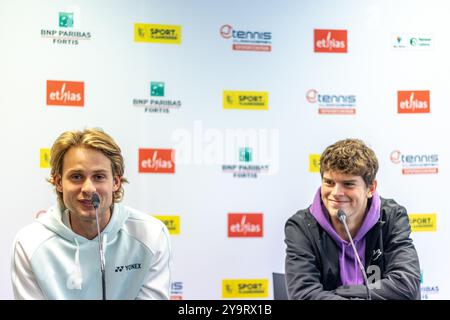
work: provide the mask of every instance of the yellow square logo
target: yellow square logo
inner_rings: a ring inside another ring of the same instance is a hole
[[[436,213],[432,213],[428,214],[409,214],[409,221],[411,228],[412,232],[425,232],[423,231],[431,232],[435,232],[437,229],[437,217]]]
[[[310,154],[309,157],[309,172],[317,173],[320,172],[320,154]]]
[[[268,97],[269,96],[268,92],[241,91],[240,91],[223,91],[223,109],[233,109],[256,110],[269,110]]]
[[[222,298],[263,298],[268,297],[268,279],[222,279]]]
[[[171,216],[155,215],[154,217],[160,220],[165,224],[168,229],[170,234],[173,235],[179,235],[180,233],[180,216]]]
[[[50,149],[46,148],[41,148],[40,151],[40,168],[50,168]]]
[[[134,41],[137,42],[159,43],[168,44],[181,44],[181,26],[175,25],[146,24],[144,23],[134,23]]]

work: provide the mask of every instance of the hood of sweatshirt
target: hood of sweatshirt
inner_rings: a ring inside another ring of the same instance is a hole
[[[311,213],[317,222],[338,245],[339,255],[340,276],[342,285],[348,285],[363,284],[364,280],[363,275],[359,268],[357,259],[355,256],[350,242],[342,239],[336,232],[331,223],[328,211],[323,204],[321,198],[321,191],[319,186],[319,189],[316,193],[314,200],[310,208]],[[369,208],[367,212],[364,220],[361,226],[353,240],[362,264],[365,266],[365,236],[370,229],[376,224],[380,216],[380,207],[381,201],[377,192],[374,192],[372,199],[368,203]]]
[[[75,233],[63,223],[62,218],[63,212],[65,209],[59,204],[48,209],[46,213],[41,216],[36,220],[47,228],[68,241],[73,242],[77,239],[78,243],[81,244],[92,241],[97,241],[98,236],[91,240]],[[122,210],[122,205],[118,203],[113,205],[113,209],[109,223],[101,233],[103,235],[108,235],[108,239],[112,239],[119,231],[128,217],[128,213],[124,210]]]
[[[91,240],[77,234],[65,225],[63,221],[64,208],[59,204],[48,209],[46,213],[40,216],[36,221],[40,223],[48,229],[72,244],[75,249],[73,259],[73,263],[71,270],[67,270],[69,275],[66,284],[67,288],[81,290],[83,283],[83,277],[81,273],[80,258],[80,246],[98,243],[98,236]],[[108,243],[111,243],[115,239],[128,217],[129,213],[125,210],[123,208],[121,204],[115,203],[109,223],[101,233],[104,253],[106,253]]]

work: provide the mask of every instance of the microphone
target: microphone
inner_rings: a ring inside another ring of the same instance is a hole
[[[349,231],[348,226],[346,222],[347,217],[345,213],[342,209],[338,209],[337,216],[339,220],[344,226],[346,232],[349,239],[360,269],[363,275],[366,288],[367,292],[367,300],[371,300],[371,295],[367,276],[355,246],[351,235]]]
[[[98,208],[100,204],[100,198],[98,194],[94,192],[91,198],[91,202],[95,210],[96,214],[96,220],[98,235],[99,248],[100,264],[100,268],[102,276],[102,300],[106,300],[106,295],[105,274],[105,260],[103,246],[103,236],[101,235],[99,223],[98,212]]]
[[[100,203],[100,199],[98,194],[96,193],[95,192],[92,196],[91,201],[92,204],[95,209],[98,209]]]

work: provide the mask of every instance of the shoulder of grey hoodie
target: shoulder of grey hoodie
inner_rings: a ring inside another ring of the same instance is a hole
[[[126,210],[129,214],[128,218],[124,222],[121,228],[127,235],[132,237],[144,244],[153,254],[156,251],[163,232],[165,237],[168,237],[168,232],[167,228],[163,222],[156,218],[126,206],[122,206],[122,210]],[[19,230],[14,240],[14,247],[20,245],[26,253],[29,259],[31,259],[33,255],[40,246],[47,241],[55,237],[59,237],[59,235],[46,227],[36,219],[32,223]]]
[[[123,209],[128,211],[129,215],[127,220],[124,223],[122,230],[132,237],[144,244],[152,253],[156,252],[158,247],[161,240],[167,240],[164,238],[168,238],[168,230],[165,224],[160,220],[152,216],[132,208],[125,206],[124,205]]]
[[[54,237],[57,237],[58,235],[46,228],[40,223],[35,220],[35,221],[19,230],[14,240],[14,247],[20,245],[27,254],[28,258],[31,259],[35,251],[44,243],[48,240]]]

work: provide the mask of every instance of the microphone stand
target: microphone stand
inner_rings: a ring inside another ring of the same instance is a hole
[[[101,234],[100,230],[98,213],[98,209],[100,202],[99,196],[95,193],[94,193],[92,197],[92,203],[96,213],[96,221],[98,233],[99,250],[100,262],[100,266],[102,277],[102,300],[106,300],[106,294],[105,275],[105,261],[103,247],[103,237]]]
[[[358,263],[360,269],[363,275],[365,283],[367,294],[367,300],[371,300],[371,295],[369,287],[368,279],[361,261],[358,254],[351,235],[348,228],[346,221],[346,215],[343,210],[339,209],[337,214],[338,218],[342,224],[343,224],[347,235],[350,241],[353,251]]]

